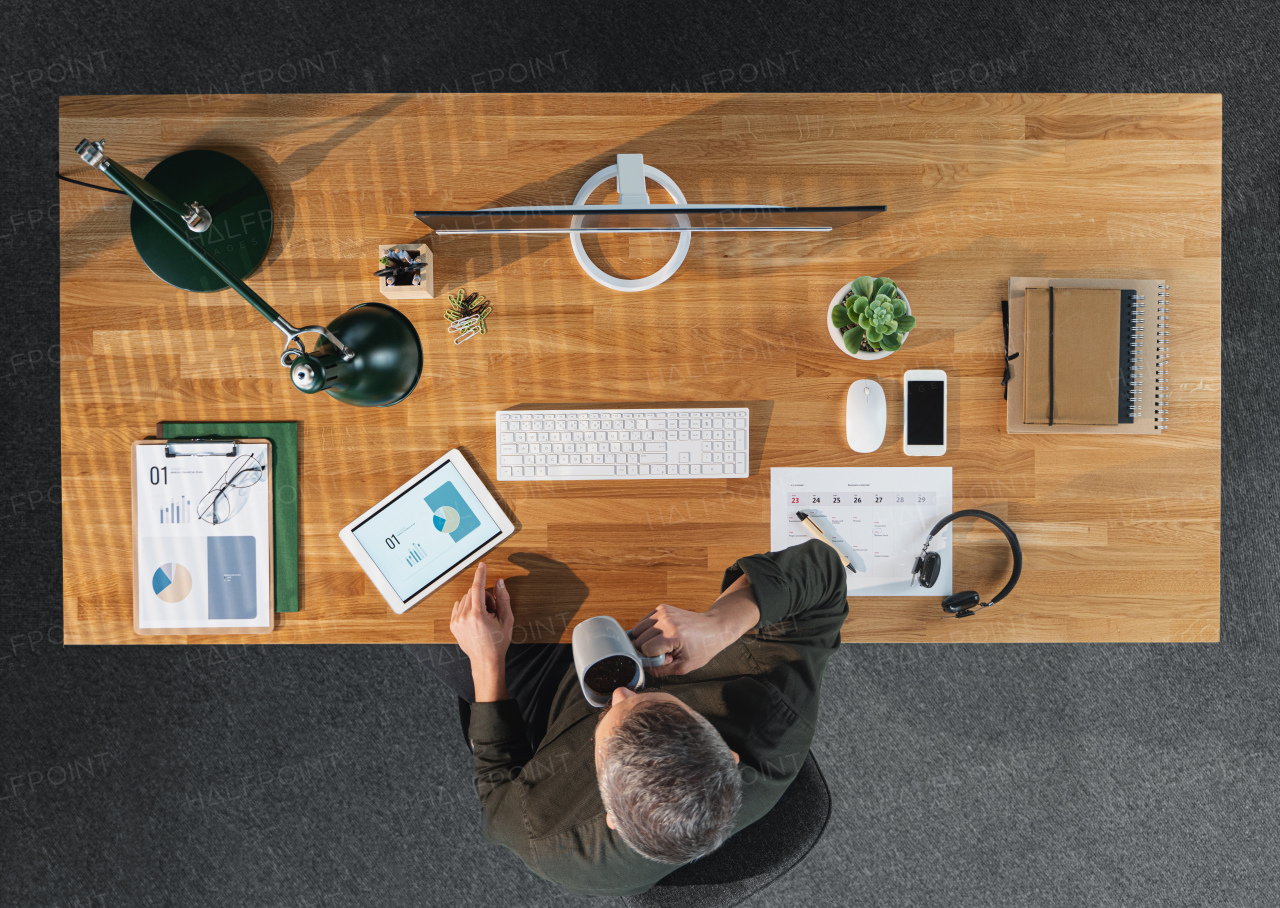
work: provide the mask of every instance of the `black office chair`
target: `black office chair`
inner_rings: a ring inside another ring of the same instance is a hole
[[[810,751],[796,778],[772,809],[758,821],[730,838],[721,848],[706,858],[679,868],[642,895],[623,897],[628,908],[733,908],[788,872],[803,860],[821,838],[830,816],[831,802],[829,789],[814,756]],[[459,714],[464,740],[468,740],[470,704],[459,697]]]
[[[767,815],[732,837],[719,849],[708,857],[680,868],[641,895],[625,897],[627,908],[730,908],[739,904],[788,872],[803,860],[820,839],[829,819],[831,807],[830,791],[811,751],[795,780]]]

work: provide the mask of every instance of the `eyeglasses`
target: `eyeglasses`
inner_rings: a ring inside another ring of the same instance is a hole
[[[242,489],[250,487],[261,479],[265,467],[252,455],[242,455],[236,459],[210,491],[201,500],[198,506],[197,516],[202,520],[214,524],[224,523],[231,515],[232,502],[227,493],[229,489]]]

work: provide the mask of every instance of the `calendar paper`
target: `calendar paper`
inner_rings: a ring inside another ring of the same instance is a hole
[[[772,468],[771,473],[771,549],[776,551],[814,539],[795,514],[800,509],[821,511],[862,558],[867,571],[845,571],[849,596],[902,596],[909,595],[948,596],[952,591],[951,528],[947,527],[936,536],[930,548],[941,556],[940,576],[932,589],[910,584],[912,565],[930,529],[941,519],[952,512],[952,468],[948,467],[906,467],[898,468]]]

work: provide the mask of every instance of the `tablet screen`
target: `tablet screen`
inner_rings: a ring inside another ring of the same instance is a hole
[[[452,463],[446,461],[353,529],[352,534],[400,598],[406,602],[500,534],[500,530]]]

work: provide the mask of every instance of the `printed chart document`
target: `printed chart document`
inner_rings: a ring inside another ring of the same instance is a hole
[[[867,571],[855,573],[846,569],[848,596],[902,596],[911,595],[946,596],[952,593],[952,560],[950,524],[934,540],[930,549],[939,553],[942,560],[938,580],[930,590],[910,585],[912,565],[933,525],[952,511],[952,467],[903,467],[899,468],[772,468],[771,473],[771,549],[777,551],[813,539],[796,514],[800,509],[821,511],[862,558]]]
[[[164,443],[134,445],[135,629],[138,633],[267,633],[272,629],[271,494],[268,470],[269,446],[265,443],[237,443],[232,455],[167,456]]]

